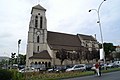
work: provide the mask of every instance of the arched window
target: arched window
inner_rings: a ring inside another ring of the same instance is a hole
[[[42,20],[43,22],[43,17],[41,15],[40,20],[40,28],[42,28],[42,22],[43,24]]]
[[[41,64],[41,62],[37,63],[40,64]]]
[[[41,42],[40,41],[39,36],[37,36],[37,43]]]
[[[48,65],[48,67],[51,67],[51,62],[49,62]]]
[[[37,29],[38,23],[38,16],[35,16],[35,26]]]
[[[44,62],[41,63],[44,64]]]
[[[46,61],[45,64],[46,69],[48,66]]]
[[[35,65],[37,65],[37,62],[35,62]]]
[[[38,45],[37,50],[39,53],[39,47]]]

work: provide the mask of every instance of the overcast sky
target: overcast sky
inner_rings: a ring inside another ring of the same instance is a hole
[[[100,36],[99,27],[97,23],[97,13],[94,11],[88,12],[89,9],[97,9],[99,5],[103,0],[0,0],[0,44],[0,56],[10,56],[11,53],[17,53],[17,43],[20,38],[22,40],[20,46],[20,53],[26,54],[26,47],[27,39],[29,24],[31,13],[31,8],[36,5],[39,4],[45,8],[46,9],[47,9],[46,13],[47,21],[47,27],[49,31],[61,32],[71,34],[78,34],[76,33],[83,34],[92,35],[96,34],[97,38],[97,39],[100,43],[101,39]],[[110,42],[115,44],[113,45],[120,45],[120,0],[106,0],[102,5],[100,11],[100,15],[102,27],[104,42]]]

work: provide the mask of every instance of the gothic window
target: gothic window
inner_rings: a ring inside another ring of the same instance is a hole
[[[43,43],[44,41],[44,36],[42,35],[40,35],[40,43]]]
[[[36,16],[35,19],[35,26],[37,29],[38,23],[38,16]]]
[[[37,43],[41,42],[40,41],[40,39],[38,35],[37,37]]]
[[[41,15],[40,20],[40,28],[42,28],[42,24],[43,18]]]
[[[39,53],[39,47],[38,45],[37,50]]]

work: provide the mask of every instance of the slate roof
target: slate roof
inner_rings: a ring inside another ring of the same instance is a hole
[[[54,32],[48,31],[47,36],[48,45],[49,45],[51,49],[56,50],[60,49],[73,50],[77,50],[82,46],[80,45],[81,43],[77,35],[68,34],[64,33]]]
[[[42,10],[46,11],[46,9],[39,4],[37,5],[32,7],[32,9],[31,14],[33,10],[34,9]]]
[[[78,36],[84,40],[95,41],[97,41],[93,36],[89,35],[77,34]]]
[[[51,59],[51,58],[47,50],[44,50],[38,53],[36,53],[34,52],[32,57],[28,58],[31,59]]]

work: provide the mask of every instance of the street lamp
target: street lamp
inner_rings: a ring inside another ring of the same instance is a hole
[[[91,12],[93,10],[97,12],[98,17],[98,21],[97,22],[99,25],[101,38],[102,47],[103,51],[102,56],[103,54],[104,64],[105,62],[105,55],[104,51],[103,38],[101,25],[100,15],[99,12],[102,4],[104,4],[102,3],[106,1],[107,0],[103,0],[99,6],[98,9],[90,9],[89,12]]]
[[[20,57],[19,59],[19,53],[21,40],[20,38],[18,41],[18,53],[17,62],[19,66]]]

